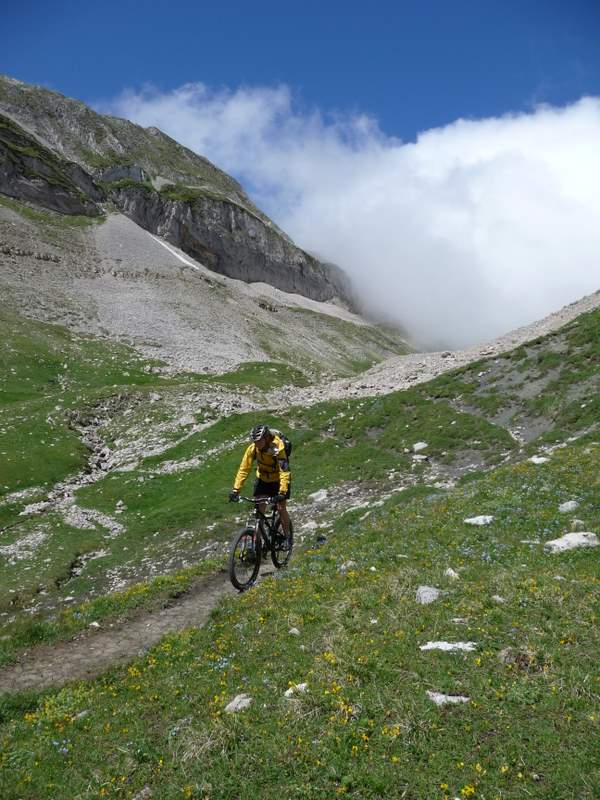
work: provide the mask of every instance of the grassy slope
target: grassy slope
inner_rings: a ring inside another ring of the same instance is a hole
[[[3,530],[2,548],[43,533],[46,541],[27,557],[12,562],[5,558],[0,566],[0,613],[12,615],[42,591],[46,593],[46,606],[52,605],[52,598],[70,595],[84,600],[90,592],[105,591],[107,570],[129,562],[128,581],[135,581],[143,558],[166,559],[177,535],[184,537],[179,553],[181,562],[195,560],[198,549],[216,538],[226,540],[230,535],[231,510],[221,503],[238,461],[240,444],[253,420],[251,415],[233,417],[188,438],[187,442],[145,461],[130,473],[118,473],[79,493],[78,505],[114,513],[116,500],[123,500],[128,507],[120,519],[128,531],[111,544],[108,558],[91,562],[79,579],[67,580],[76,560],[106,547],[106,531],[102,526],[83,530],[73,528],[57,513],[21,518],[19,514],[27,504],[43,499],[51,485],[86,468],[88,453],[70,422],[73,411],[94,416],[98,407],[108,399],[119,406],[113,419],[99,430],[112,449],[116,440],[149,439],[152,431],[170,423],[177,414],[177,400],[194,392],[195,387],[220,386],[242,392],[252,387],[265,392],[281,384],[305,385],[305,375],[286,363],[250,363],[220,377],[189,375],[171,378],[158,377],[128,348],[69,333],[66,329],[25,319],[4,308],[0,317],[0,450],[5,456],[0,466],[0,526]],[[24,642],[52,636],[57,626],[53,619],[40,629],[37,619],[24,619],[31,636],[11,625],[3,630],[0,659]],[[153,475],[166,461],[193,457],[208,458],[199,482],[197,467],[173,474]],[[161,435],[165,441],[185,438],[193,420]],[[210,421],[210,410],[196,402],[195,422]],[[2,500],[13,493],[29,490],[26,496]],[[210,455],[211,449],[231,445],[217,456]],[[154,392],[160,392],[161,402],[148,401]],[[279,420],[284,428],[288,419]]]
[[[600,334],[599,315],[597,311],[582,316],[550,335],[530,342],[506,354],[500,359],[488,359],[476,362],[461,370],[439,378],[432,385],[432,389],[438,396],[451,398],[454,406],[471,413],[482,414],[492,421],[523,430],[524,438],[535,446],[541,442],[550,443],[563,440],[571,434],[597,425],[600,418]]]
[[[389,486],[388,472],[396,470],[395,481],[410,482],[420,473],[428,473],[428,466],[415,466],[406,451],[416,441],[425,439],[429,444],[428,452],[443,473],[452,474],[468,461],[486,467],[510,456],[517,446],[504,429],[456,407],[455,399],[477,384],[467,370],[452,376],[444,376],[423,387],[377,399],[324,403],[307,410],[293,409],[283,418],[273,418],[273,422],[289,432],[295,442],[294,469],[304,479],[294,493],[296,500],[315,490],[353,479]],[[256,414],[234,415],[193,435],[157,456],[149,457],[128,473],[114,473],[78,493],[77,504],[113,515],[119,500],[127,507],[118,519],[127,531],[111,543],[109,557],[90,563],[83,574],[62,587],[57,595],[85,599],[90,592],[106,591],[106,571],[128,562],[127,580],[131,581],[144,572],[139,568],[144,559],[166,560],[175,538],[184,532],[178,551],[181,563],[196,561],[195,553],[209,541],[229,539],[231,528],[231,510],[222,502],[237,467],[244,437]],[[52,534],[47,545],[37,550],[34,557],[3,568],[3,592],[0,600],[7,609],[28,601],[42,588],[52,595],[77,558],[105,546],[105,529],[74,532],[57,514],[46,518]],[[103,433],[109,444],[128,433],[160,424],[164,408],[159,404],[141,403],[132,416],[118,418]],[[34,516],[4,535],[7,544],[36,531],[40,521]],[[0,508],[5,520],[14,520],[23,503]],[[593,329],[598,317],[592,314],[579,323]],[[577,404],[583,423],[587,422],[588,409]],[[33,470],[30,450],[23,448],[26,464]],[[171,473],[163,471],[168,461],[180,466]],[[563,410],[569,419],[576,411],[566,402]],[[250,368],[244,378],[258,382],[257,374]],[[565,337],[581,329],[577,327],[566,329]],[[23,426],[30,427],[30,417],[23,416]],[[74,469],[67,461],[62,474]],[[559,404],[561,392],[554,392],[554,401]],[[130,379],[113,377],[116,384]],[[471,371],[476,376],[481,370],[479,365]]]
[[[253,334],[263,349],[273,357],[284,362],[292,361],[309,374],[331,378],[335,375],[344,377],[358,374],[391,355],[408,353],[409,349],[400,332],[386,329],[382,326],[356,325],[350,322],[303,308],[288,308],[283,310],[275,326],[265,325],[263,321],[258,322]],[[293,321],[294,327],[301,319],[303,328],[316,335],[318,343],[314,350],[307,350],[303,343],[286,335],[287,319]]]
[[[146,458],[133,470],[114,474],[77,492],[77,503],[113,515],[119,501],[126,507],[117,519],[127,530],[110,543],[110,556],[90,563],[84,574],[65,585],[57,594],[84,597],[91,591],[105,591],[107,570],[128,562],[131,576],[144,559],[163,560],[172,547],[174,537],[187,530],[191,535],[183,536],[177,553],[180,559],[193,561],[199,548],[214,539],[227,541],[231,534],[232,510],[224,501],[238,465],[247,432],[257,414],[240,414],[218,422],[159,455]],[[297,409],[285,417],[269,417],[274,424],[289,431],[295,445],[294,469],[304,477],[295,498],[306,497],[307,493],[351,479],[385,484],[387,473],[394,468],[399,476],[412,480],[415,472],[410,456],[403,449],[428,434],[430,453],[449,465],[463,450],[465,440],[475,440],[483,458],[496,460],[498,451],[507,452],[515,446],[505,432],[480,419],[451,410],[447,404],[425,400],[416,393],[405,393],[378,400],[329,403],[307,410]],[[15,590],[23,603],[41,588],[55,594],[55,582],[68,574],[71,563],[79,556],[105,546],[105,531],[101,528],[76,533],[55,515],[46,518],[53,536],[29,559],[3,568],[4,586],[0,602],[15,607]],[[6,543],[38,530],[40,520],[35,517],[6,533]],[[173,472],[162,472],[166,462],[184,463],[198,458],[207,460]]]
[[[548,464],[507,466],[446,496],[401,497],[371,515],[368,522],[348,521],[338,526],[339,535],[325,548],[305,554],[282,580],[269,579],[245,596],[224,601],[205,628],[169,638],[128,668],[116,670],[96,682],[69,687],[38,702],[23,697],[5,706],[4,749],[0,781],[4,797],[132,797],[146,785],[160,798],[198,797],[231,798],[292,796],[315,798],[338,796],[434,798],[463,797],[595,798],[600,790],[600,766],[596,744],[599,719],[597,610],[600,597],[596,551],[590,550],[559,556],[542,555],[541,546],[522,543],[561,532],[557,505],[565,499],[578,498],[578,514],[590,529],[599,526],[598,443],[590,442],[557,451]],[[475,653],[456,654],[419,651],[419,645],[436,638],[477,642]],[[427,697],[426,690],[469,696],[470,703],[438,710]],[[445,591],[440,601],[425,607],[415,604],[414,593],[419,584],[437,585]],[[224,705],[240,691],[253,697],[252,707],[237,716],[224,714]],[[496,516],[490,528],[476,530],[464,524],[465,517],[484,512]],[[288,685],[307,681],[308,692],[291,701],[282,696]],[[510,646],[517,659],[504,665],[497,655]],[[449,564],[461,573],[454,583],[442,574]],[[350,558],[356,563],[351,569],[339,570]],[[300,629],[298,638],[288,633],[291,625]]]
[[[23,319],[3,306],[0,312],[0,419],[4,457],[0,469],[0,489],[3,494],[37,485],[48,486],[83,466],[86,453],[74,431],[70,430],[67,412],[91,401],[100,391],[125,384],[140,385],[151,382],[155,378],[144,371],[145,365],[124,347],[102,343],[95,340],[77,336],[60,327]]]
[[[596,797],[600,789],[594,734],[598,726],[597,549],[552,557],[522,540],[548,539],[560,534],[569,521],[556,511],[561,501],[576,498],[586,529],[599,531],[597,431],[591,429],[582,440],[554,453],[548,465],[508,464],[451,491],[409,489],[361,521],[365,509],[342,516],[327,548],[300,557],[284,579],[267,581],[243,598],[224,603],[205,629],[169,639],[129,670],[119,670],[100,681],[53,694],[31,715],[21,716],[23,698],[6,706],[6,765],[18,765],[20,785],[5,770],[7,797],[78,796],[89,783],[91,796],[132,796],[147,784],[161,797],[272,797],[283,790],[302,796],[409,797]],[[531,367],[544,370],[544,350],[562,349],[561,373],[552,373],[552,403],[541,407],[548,416],[546,439],[588,430],[599,418],[578,395],[598,378],[596,350],[600,313],[583,316],[560,335],[497,362],[488,361],[408,392],[377,399],[322,404],[275,421],[290,431],[295,444],[294,467],[303,478],[301,494],[355,477],[389,486],[388,471],[394,467],[399,482],[415,472],[404,449],[423,438],[436,462],[458,462],[463,452],[477,450],[489,466],[517,447],[505,431],[481,418],[478,396],[483,394],[500,363],[531,380]],[[183,460],[225,440],[233,442],[247,429],[249,418],[241,415],[220,422],[126,476],[113,476],[81,492],[81,504],[110,510],[124,498],[129,542],[142,541],[146,530],[188,524],[199,510],[228,529],[230,512],[220,499],[240,456],[236,446],[202,466],[202,481],[194,469],[137,482],[167,459]],[[478,652],[467,654],[420,653],[418,643],[440,638],[478,641]],[[471,704],[437,710],[425,696],[425,689],[470,695]],[[443,600],[427,608],[414,604],[414,588],[423,582],[446,589]],[[255,697],[251,709],[236,718],[222,714],[224,703],[241,690]],[[295,704],[280,698],[288,683],[309,681],[309,693]],[[481,529],[465,526],[462,519],[480,513],[495,514],[493,526]],[[512,666],[499,663],[498,652],[508,645],[522,652]],[[447,565],[459,570],[462,578],[454,584],[442,576]],[[492,395],[516,394],[503,376]],[[357,566],[342,573],[338,566],[351,558]],[[293,624],[302,631],[298,640],[286,633]],[[464,413],[466,396],[477,415]],[[493,594],[503,595],[506,603],[493,603]]]

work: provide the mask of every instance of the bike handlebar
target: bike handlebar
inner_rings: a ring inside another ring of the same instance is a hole
[[[257,497],[249,498],[244,496],[238,495],[238,502],[241,500],[257,505],[264,502],[268,503],[272,505],[276,505],[277,501],[276,497]]]

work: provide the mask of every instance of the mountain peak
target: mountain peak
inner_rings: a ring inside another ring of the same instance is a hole
[[[80,101],[4,76],[0,76],[0,112],[15,122],[36,141],[34,148],[45,148],[46,157],[62,164],[57,171],[71,174],[73,163],[85,172],[89,186],[88,197],[91,201],[110,200],[125,214],[146,230],[162,236],[216,272],[250,282],[261,281],[286,291],[297,292],[317,300],[350,299],[347,280],[340,273],[299,248],[250,199],[237,181],[205,158],[182,145],[154,126],[144,128],[124,119],[99,114]],[[48,207],[65,210],[53,203],[51,190],[35,195],[25,174],[32,169],[18,156],[20,177],[4,178],[0,190],[20,200],[43,196]],[[0,145],[15,154],[15,146],[3,141]],[[80,176],[76,186],[85,194],[84,179]],[[33,171],[39,178],[40,172],[37,166]],[[48,176],[41,175],[48,185]]]

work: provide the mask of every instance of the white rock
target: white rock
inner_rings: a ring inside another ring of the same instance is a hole
[[[435,587],[425,586],[427,585],[419,586],[416,592],[416,601],[419,603],[424,605],[429,604],[437,600],[440,595],[440,590]]]
[[[506,602],[505,598],[499,595],[493,595],[492,598],[493,601],[499,604],[502,604]]]
[[[420,452],[428,447],[428,443],[421,441],[420,441],[413,444],[412,449],[414,453]]]
[[[547,462],[550,460],[547,457],[535,455],[531,457],[530,456],[529,461],[535,464],[542,464]]]
[[[428,460],[428,457],[425,455],[418,455],[416,454],[412,456],[412,460],[415,462],[423,462]]]
[[[445,570],[444,575],[444,576],[449,578],[453,580],[458,580],[460,576],[459,575],[459,574],[450,567]]]
[[[372,566],[369,568],[371,572],[376,572],[377,570],[375,566]]]
[[[92,621],[89,625],[89,627],[98,628],[100,628],[100,624],[96,621]]]
[[[349,570],[354,568],[356,566],[356,562],[352,560],[348,560],[341,565],[339,569],[340,572],[345,572]]]
[[[574,500],[570,500],[563,503],[559,506],[558,511],[561,513],[567,513],[573,511],[577,509],[579,505],[578,501]]]
[[[307,691],[308,683],[301,683],[292,686],[283,693],[286,698],[291,698],[296,692],[301,694]]]
[[[320,503],[327,499],[328,495],[328,491],[325,489],[321,489],[309,495],[310,500],[315,503]]]
[[[427,695],[436,705],[441,706],[447,704],[456,704],[469,702],[470,698],[465,696],[455,695],[447,695],[432,691],[426,691]]]
[[[368,506],[369,506],[369,502],[368,501],[350,507],[346,509],[342,512],[343,515],[359,510]]]
[[[148,786],[144,786],[142,790],[135,795],[134,794],[133,800],[149,800],[153,797],[153,793],[152,789]]]
[[[490,524],[494,519],[493,515],[481,515],[465,519],[464,522],[467,524],[478,526],[484,526]]]
[[[235,713],[243,710],[249,707],[252,703],[252,699],[249,695],[245,694],[239,694],[224,708],[225,712],[230,713]]]
[[[296,627],[292,627],[289,631],[288,633],[291,635],[296,636],[300,636],[300,632],[298,628]]]
[[[439,650],[450,652],[453,651],[472,651],[476,649],[477,645],[473,642],[459,642],[451,643],[444,641],[430,641],[423,645],[419,646],[420,651]]]
[[[543,548],[553,553],[562,552],[580,547],[593,547],[598,546],[599,542],[596,534],[591,532],[572,532],[564,535],[558,539],[547,541]]]

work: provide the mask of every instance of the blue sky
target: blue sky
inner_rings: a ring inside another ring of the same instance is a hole
[[[411,141],[419,131],[443,125],[459,117],[476,118],[526,110],[542,102],[561,105],[587,94],[600,94],[600,2],[594,0],[456,0],[377,2],[320,1],[250,3],[231,0],[227,3],[108,0],[101,3],[22,0],[3,9],[0,71],[26,81],[42,84],[90,103],[116,96],[126,87],[138,89],[147,81],[166,92],[188,82],[201,82],[213,88],[286,84],[294,91],[295,102],[330,114],[360,111],[376,118],[385,134]]]

